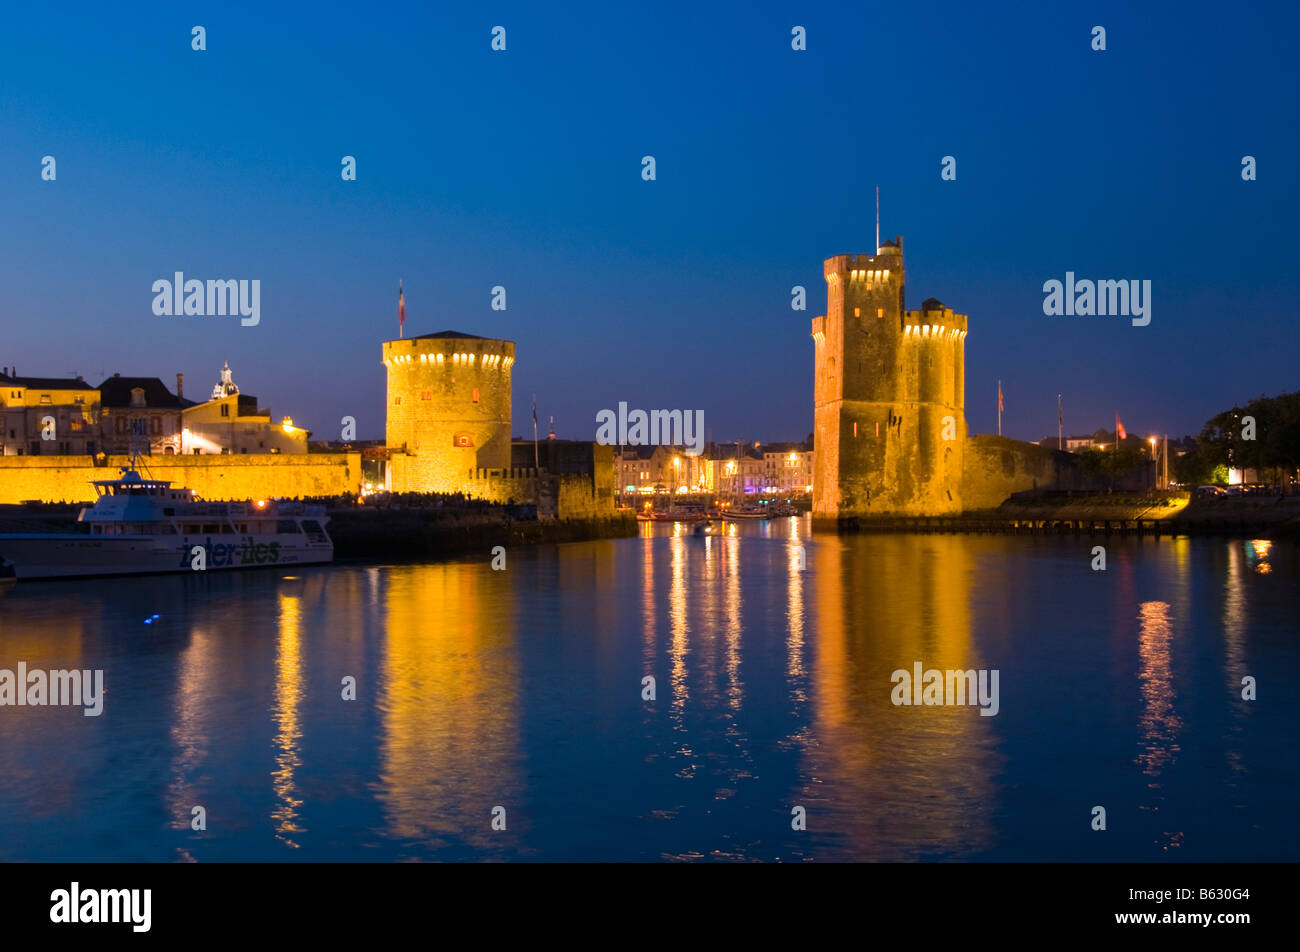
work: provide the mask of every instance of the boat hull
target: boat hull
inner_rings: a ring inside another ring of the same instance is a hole
[[[204,548],[205,571],[222,571],[326,563],[333,561],[333,543],[307,543],[302,536],[269,535],[261,537],[231,537],[229,542],[183,536],[143,536],[101,537],[82,534],[0,534],[0,559],[18,580],[193,572],[194,547]]]

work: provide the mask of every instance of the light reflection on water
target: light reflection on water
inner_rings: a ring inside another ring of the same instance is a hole
[[[510,551],[507,571],[492,572],[487,561],[302,570],[290,578],[272,573],[17,585],[0,594],[0,668],[104,668],[105,715],[86,719],[78,709],[0,707],[0,860],[513,859],[1297,859],[1295,702],[1300,660],[1293,617],[1297,561],[1294,546],[1220,541],[1109,540],[1107,572],[1091,572],[1091,539],[945,536],[810,536],[805,519],[735,524],[702,538],[669,525],[644,525],[636,538]],[[891,673],[919,662],[933,669],[999,669],[1000,714],[981,718],[976,707],[893,706]],[[1242,677],[1267,674],[1269,703],[1241,699]],[[1108,812],[1108,831],[1093,833],[1090,809],[1100,803]],[[806,808],[807,831],[791,830],[792,807]],[[208,829],[191,830],[191,808],[202,805]],[[506,808],[506,830],[491,827],[495,806]],[[656,700],[642,701],[645,677],[655,678]],[[356,701],[342,698],[346,677],[356,678]]]

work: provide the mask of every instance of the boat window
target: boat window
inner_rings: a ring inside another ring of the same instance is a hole
[[[279,533],[286,533],[293,534],[301,531],[295,520],[289,519],[279,519],[276,524],[276,531]]]
[[[323,543],[328,541],[320,524],[315,520],[303,520],[302,527],[306,534],[310,543]]]
[[[204,524],[202,530],[206,534],[220,534],[220,524]]]
[[[220,530],[222,534],[234,534],[236,530],[235,530],[234,526],[228,523],[226,523],[221,525],[221,530]]]

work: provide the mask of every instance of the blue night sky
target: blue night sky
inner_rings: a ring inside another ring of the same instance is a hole
[[[593,439],[595,411],[608,407],[703,409],[711,439],[800,439],[812,430],[810,318],[825,309],[824,257],[873,249],[875,184],[882,189],[882,237],[904,235],[910,308],[931,295],[969,316],[966,399],[971,432],[994,431],[996,379],[1006,391],[1005,433],[1028,440],[1056,434],[1056,393],[1064,392],[1068,433],[1110,426],[1117,409],[1133,434],[1196,432],[1209,415],[1253,396],[1296,388],[1297,212],[1297,5],[1151,4],[741,4],[723,13],[703,4],[571,5],[278,3],[5,4],[0,17],[0,359],[27,375],[185,375],[187,397],[205,397],[228,358],[242,389],[328,439],[344,414],[357,417],[361,439],[382,437],[385,393],[380,341],[396,336],[397,279],[405,280],[408,335],[448,329],[515,340],[514,433],[530,432],[530,395],[564,438]],[[1124,318],[1044,317],[1042,283],[1071,270],[1081,277],[1152,280],[1152,324],[1136,329]],[[180,270],[188,277],[261,279],[261,325],[241,328],[236,317],[155,317],[151,284]],[[491,27],[507,27],[508,52],[490,51]],[[808,311],[791,311],[790,288],[808,287]],[[357,182],[340,180],[341,156],[357,157]],[[508,311],[490,310],[490,288],[507,287]],[[807,27],[808,51],[791,51],[790,28]],[[957,181],[940,181],[940,158],[957,157]],[[658,181],[642,182],[640,158],[655,155]],[[41,181],[41,156],[57,158],[57,182]],[[1241,181],[1242,156],[1257,157],[1258,181]],[[1091,51],[1091,27],[1107,27],[1107,51]],[[207,51],[190,50],[193,25],[207,28]]]

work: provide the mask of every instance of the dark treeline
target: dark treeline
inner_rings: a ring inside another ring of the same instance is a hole
[[[1176,460],[1171,460],[1171,472],[1182,483],[1192,485],[1227,483],[1229,468],[1256,470],[1253,481],[1283,487],[1294,485],[1300,462],[1300,393],[1286,393],[1273,397],[1259,396],[1243,407],[1235,406],[1216,415],[1206,423],[1191,449]]]

